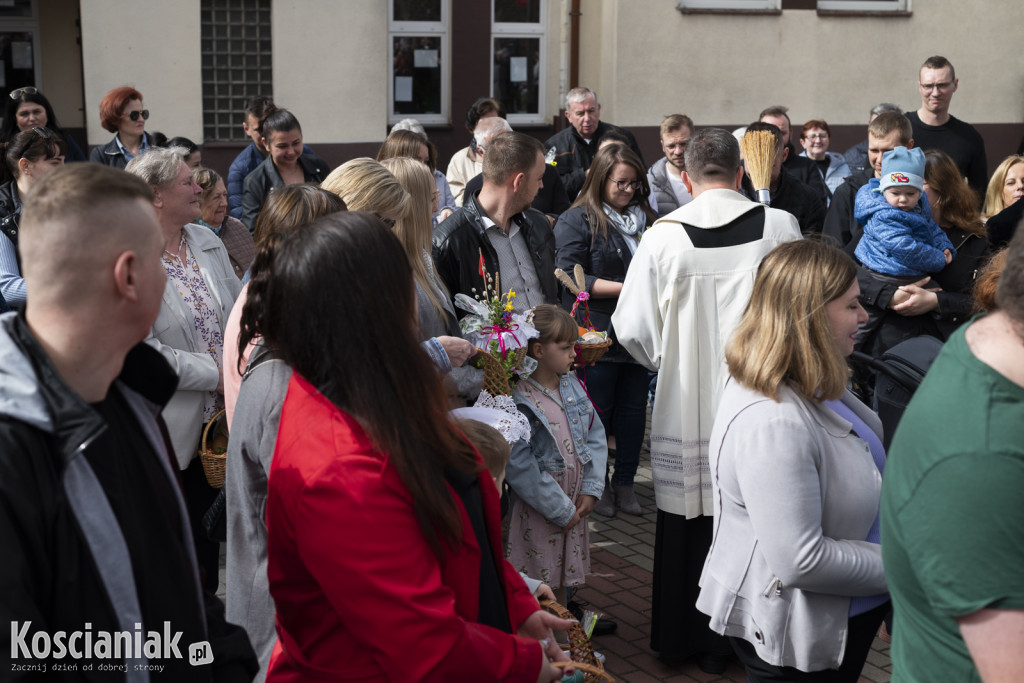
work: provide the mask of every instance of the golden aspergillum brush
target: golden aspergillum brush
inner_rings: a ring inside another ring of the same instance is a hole
[[[767,206],[770,202],[770,190],[771,174],[776,155],[776,143],[775,136],[769,131],[747,131],[743,136],[740,143],[748,174],[755,189],[758,202]]]

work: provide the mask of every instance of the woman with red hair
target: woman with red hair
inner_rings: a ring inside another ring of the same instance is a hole
[[[147,149],[156,146],[153,137],[144,131],[145,122],[149,117],[149,111],[143,108],[143,95],[132,87],[124,86],[110,91],[102,100],[100,106],[100,116],[102,127],[116,135],[107,145],[94,147],[90,155],[90,161],[124,169],[128,162]]]

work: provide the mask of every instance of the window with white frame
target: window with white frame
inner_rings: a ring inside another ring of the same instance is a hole
[[[415,118],[425,124],[447,124],[450,95],[450,0],[389,0],[389,54],[392,76],[389,80],[389,124],[393,124],[404,118]]]
[[[4,0],[0,5],[0,97],[22,87],[35,87],[42,90],[40,62],[38,52],[40,48],[39,33],[39,14],[36,0]]]
[[[721,10],[763,12],[774,12],[781,11],[781,0],[679,0],[677,9],[684,12],[691,11],[712,11]]]
[[[491,96],[504,103],[509,123],[514,124],[546,123],[544,105],[545,82],[546,20],[547,0],[492,0],[491,53]]]
[[[825,12],[909,12],[911,0],[817,0],[817,10]]]

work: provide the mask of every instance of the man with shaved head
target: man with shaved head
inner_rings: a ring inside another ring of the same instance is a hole
[[[176,388],[177,377],[158,352],[143,344],[160,309],[166,279],[160,259],[165,246],[153,205],[153,193],[145,182],[120,170],[89,164],[63,166],[40,181],[25,199],[19,240],[28,299],[23,313],[0,315],[0,545],[6,553],[0,572],[0,650],[11,653],[14,665],[74,665],[76,672],[110,668],[110,680],[147,681],[151,666],[169,681],[250,680],[258,666],[243,630],[224,623],[216,598],[201,593],[189,527],[159,411]],[[165,647],[101,649],[82,644],[126,631],[135,643],[161,637]],[[213,664],[191,666],[191,643],[203,644]]]

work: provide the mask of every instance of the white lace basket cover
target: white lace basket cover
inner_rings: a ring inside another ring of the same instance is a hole
[[[500,432],[508,443],[512,444],[521,439],[529,440],[531,433],[529,423],[526,417],[518,410],[512,397],[507,395],[493,396],[486,391],[482,391],[473,406],[450,410],[450,415],[455,418],[476,420],[490,426]]]

